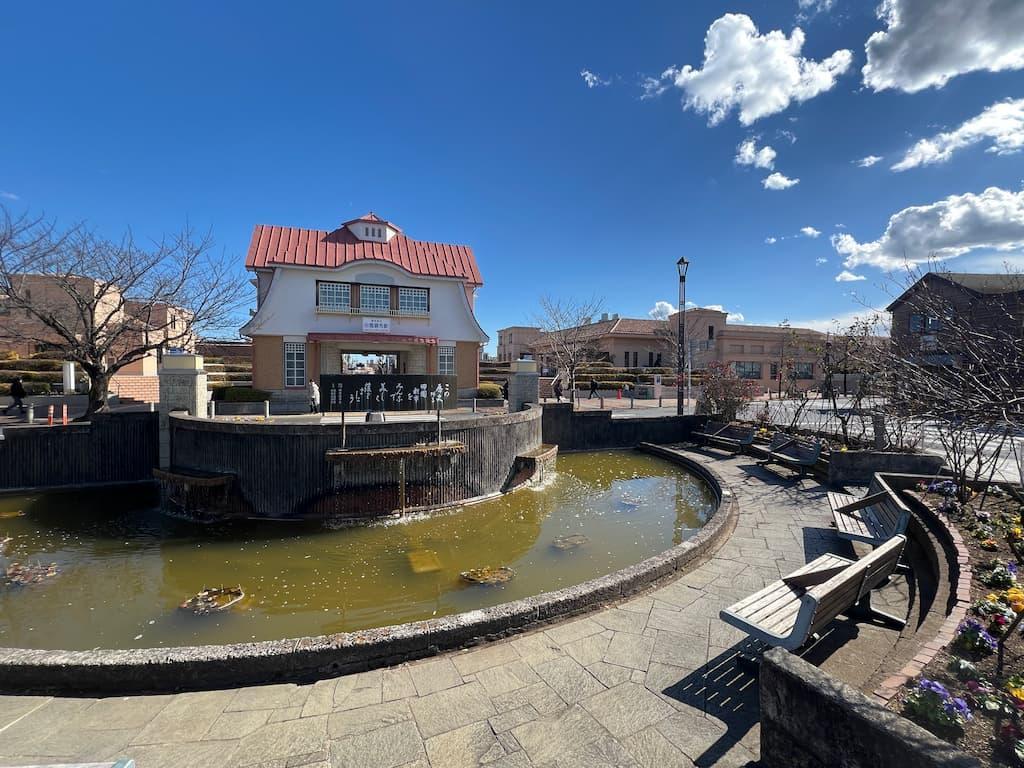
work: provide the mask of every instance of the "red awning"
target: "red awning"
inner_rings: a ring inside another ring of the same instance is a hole
[[[433,345],[438,345],[438,337],[432,337],[384,334],[347,333],[307,333],[307,341],[342,341],[380,343],[407,343]]]

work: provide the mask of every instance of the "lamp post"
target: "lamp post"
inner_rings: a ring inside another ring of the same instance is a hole
[[[686,287],[686,278],[689,262],[684,256],[677,261],[677,267],[679,278],[679,306],[680,310],[678,314],[679,321],[677,343],[678,341],[677,366],[677,415],[685,415],[685,408],[684,373],[686,369],[686,333],[685,329]]]

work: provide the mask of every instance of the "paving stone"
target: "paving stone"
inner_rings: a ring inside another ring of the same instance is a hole
[[[567,644],[562,648],[566,653],[581,665],[586,666],[601,660],[604,656],[611,639],[611,635],[595,634]]]
[[[331,739],[341,738],[364,733],[412,719],[412,713],[407,700],[386,702],[357,709],[332,713],[328,720],[328,734]]]
[[[136,733],[136,729],[113,730],[77,729],[66,725],[52,730],[36,732],[28,744],[12,744],[7,737],[8,731],[0,734],[0,749],[7,751],[12,746],[20,752],[46,758],[45,763],[56,762],[64,763],[81,760],[91,760],[97,757],[122,752]]]
[[[642,768],[695,768],[695,763],[673,744],[661,733],[654,727],[649,727],[623,740],[623,745]]]
[[[383,670],[383,698],[385,702],[413,697],[417,695],[416,689],[409,668],[404,666]]]
[[[85,699],[52,699],[41,707],[27,714],[21,719],[7,727],[0,735],[3,752],[9,754],[33,754],[32,748],[38,744],[41,734],[48,734],[59,730],[93,704],[93,700]]]
[[[233,759],[233,764],[239,768],[264,761],[305,754],[323,749],[327,741],[327,715],[292,720],[267,725],[241,740]]]
[[[563,655],[561,647],[542,632],[538,632],[518,638],[510,643],[522,659],[533,666],[553,659]]]
[[[651,655],[655,640],[648,638],[617,632],[612,638],[603,659],[606,662],[633,669],[645,670],[650,662]]]
[[[492,756],[490,762],[505,755],[504,749],[499,745],[487,722],[477,722],[437,736],[427,739],[425,745],[428,757],[432,765],[448,768],[474,768],[484,762],[485,756]]]
[[[497,712],[502,713],[527,705],[533,706],[542,716],[548,716],[560,712],[565,709],[567,705],[555,691],[542,681],[494,698],[493,702]]]
[[[231,712],[222,713],[212,724],[208,731],[203,735],[203,740],[229,741],[239,739],[249,735],[268,723],[272,710],[252,710],[251,711]]]
[[[512,733],[523,748],[532,762],[537,765],[547,764],[562,756],[574,754],[587,745],[605,736],[606,732],[596,720],[578,704],[559,715],[540,719],[513,729]]]
[[[226,766],[231,764],[231,759],[237,747],[238,741],[220,741],[212,742],[182,743],[138,746],[130,748],[130,757],[136,761],[137,768],[196,768],[200,766]]]
[[[71,726],[75,728],[104,730],[111,729],[140,729],[153,719],[171,700],[172,696],[137,696],[99,699],[72,721]]]
[[[487,763],[488,768],[533,768],[533,765],[524,751],[518,751],[512,752],[502,757],[491,763]]]
[[[707,643],[705,639],[689,635],[660,630],[656,639],[651,656],[651,663],[655,662],[683,667],[690,669],[695,669],[707,662]]]
[[[527,704],[495,715],[488,720],[489,724],[494,733],[499,734],[523,724],[538,719],[541,714],[531,705]]]
[[[537,666],[537,673],[568,704],[574,704],[605,689],[601,683],[581,665],[571,658],[563,657]]]
[[[340,678],[334,690],[334,710],[346,710],[381,703],[382,699],[383,674],[381,670],[373,670]]]
[[[430,694],[424,697],[410,700],[410,705],[415,719],[424,738],[428,738],[476,721],[487,719],[496,713],[494,706],[480,683],[475,682]]]
[[[672,715],[676,711],[661,698],[637,683],[629,682],[608,690],[587,699],[580,704],[616,738],[625,738]]]
[[[270,711],[269,723],[282,722],[300,718],[302,714],[304,707],[288,707]]]
[[[612,688],[630,680],[632,670],[628,668],[608,663],[601,661],[587,666],[586,669],[607,688]]]
[[[605,628],[588,618],[584,618],[571,621],[551,627],[545,630],[545,634],[556,644],[564,647],[568,644],[602,632]]]
[[[722,723],[703,716],[699,711],[691,709],[677,713],[659,722],[656,726],[657,730],[692,760],[702,765],[706,765],[705,752],[716,755],[720,752],[724,753],[726,749],[714,748],[726,737],[727,729]]]
[[[604,627],[615,631],[636,634],[641,634],[647,625],[647,615],[623,610],[617,608],[596,613],[592,618],[595,622]]]
[[[483,685],[489,696],[496,696],[536,683],[541,679],[529,664],[520,659],[510,663],[481,670],[476,676],[479,682]]]
[[[653,606],[654,600],[650,597],[637,597],[620,604],[618,607],[623,610],[636,613],[648,614]]]
[[[509,754],[522,750],[521,746],[510,731],[504,731],[496,734],[496,738],[508,755]]]
[[[301,716],[306,717],[328,714],[333,710],[334,693],[338,683],[338,678],[319,681],[309,687],[306,699],[301,711]]]
[[[4,728],[16,720],[35,710],[40,708],[51,701],[51,697],[43,696],[0,696],[0,728]]]
[[[449,658],[443,657],[426,662],[410,665],[409,671],[419,696],[424,696],[463,684],[462,676]]]
[[[475,674],[484,669],[509,663],[519,659],[518,655],[510,643],[495,643],[452,655],[451,660],[461,676]]]
[[[218,716],[226,709],[238,692],[231,690],[192,693],[175,696],[143,729],[130,743],[139,745],[164,743],[191,742],[201,740]]]
[[[654,629],[699,637],[706,637],[708,632],[707,619],[701,615],[702,611],[692,610],[693,604],[686,609],[678,611],[671,611],[660,609],[653,609],[647,624]],[[717,616],[717,609],[714,614]]]
[[[701,598],[703,591],[678,582],[675,582],[657,591],[654,596],[658,603],[667,604],[679,608],[684,608],[692,604]]]
[[[278,684],[274,685],[241,688],[225,709],[229,711],[238,711],[264,709],[273,709],[296,706],[302,707],[310,692],[308,686],[299,687],[293,684]]]
[[[577,752],[558,757],[551,764],[552,768],[638,768],[639,765],[622,745],[610,736],[605,735],[597,740],[583,746]]]
[[[364,733],[333,741],[330,745],[331,768],[397,768],[421,759],[426,764],[424,745],[414,722],[407,721]]]

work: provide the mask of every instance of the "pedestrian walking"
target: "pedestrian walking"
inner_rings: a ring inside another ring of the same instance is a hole
[[[507,378],[501,385],[501,394],[504,401],[508,401],[509,387],[509,383]]]
[[[590,390],[589,394],[588,399],[592,399],[598,392],[598,383],[596,379],[592,377],[590,381]]]
[[[308,387],[310,399],[310,413],[315,414],[320,413],[320,391],[319,387],[313,379],[310,379]]]
[[[560,402],[563,390],[560,378],[556,378],[553,382],[552,387],[553,393],[556,399],[556,402]]]
[[[21,377],[16,377],[12,383],[10,389],[10,394],[12,401],[5,410],[5,415],[9,415],[12,408],[16,406],[18,407],[22,416],[26,411],[24,403],[24,399],[27,395]]]

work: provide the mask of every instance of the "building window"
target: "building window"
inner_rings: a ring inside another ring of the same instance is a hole
[[[770,377],[773,381],[778,378],[779,366],[778,362],[771,362],[770,365]]]
[[[942,323],[940,318],[917,313],[909,315],[909,329],[911,333],[939,332],[942,328]]]
[[[285,387],[298,387],[306,385],[305,344],[300,342],[285,342],[284,347],[284,359]]]
[[[653,351],[649,351],[648,356],[648,367],[653,367],[654,365],[654,355]]]
[[[347,283],[323,282],[318,282],[318,307],[325,310],[342,311],[349,311],[351,304],[351,286]]]
[[[809,380],[813,379],[813,362],[794,362],[794,378],[798,380]]]
[[[708,329],[708,340],[714,340],[714,326],[709,324]]]
[[[752,379],[757,380],[761,378],[762,372],[762,364],[759,362],[733,362],[734,371],[740,379]]]
[[[662,353],[658,352],[656,356],[655,362],[655,366],[657,367],[661,367],[662,365]]]
[[[390,288],[387,286],[363,285],[360,288],[360,309],[365,312],[388,312],[390,309]]]
[[[418,313],[427,313],[429,308],[428,290],[421,288],[411,288],[399,287],[399,309],[401,312]],[[499,343],[501,343],[500,336]]]
[[[455,347],[451,346],[438,346],[438,371],[439,375],[455,375]]]

